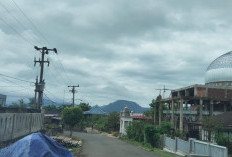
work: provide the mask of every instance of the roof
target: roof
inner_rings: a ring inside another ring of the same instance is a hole
[[[106,113],[102,108],[97,105],[93,106],[89,111],[85,111],[84,114],[89,114],[102,115],[107,115],[107,111]]]
[[[206,73],[205,79],[205,83],[218,82],[232,81],[232,51],[222,55],[214,60],[208,67]]]
[[[221,120],[224,126],[232,126],[232,111],[228,111],[230,112],[225,112],[221,114],[214,116],[217,118]]]

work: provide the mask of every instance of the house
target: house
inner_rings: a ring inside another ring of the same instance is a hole
[[[146,120],[151,121],[152,119],[152,117],[145,116],[144,114],[138,113],[133,113],[133,111],[131,111],[127,108],[129,107],[125,107],[120,113],[120,129],[119,133],[122,135],[126,135],[126,129],[130,124],[132,122],[136,120],[137,120],[148,121]]]

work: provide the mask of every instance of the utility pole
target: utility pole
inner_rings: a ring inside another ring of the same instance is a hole
[[[160,91],[159,95],[161,95],[161,91],[163,91],[162,97],[164,100],[165,94],[165,92],[168,90],[172,90],[170,89],[165,88],[165,84],[163,89],[155,89]]]
[[[72,106],[74,107],[75,94],[76,92],[75,87],[79,87],[79,85],[76,86],[72,85],[74,86],[69,86],[67,87],[71,87],[73,88],[69,91],[73,93]]]
[[[38,76],[36,76],[35,90],[33,91],[35,91],[34,102],[34,108],[38,109],[36,108],[38,108],[37,104],[38,106],[37,101],[37,94],[38,90],[37,92],[38,86]]]
[[[37,104],[38,109],[42,106],[43,92],[45,86],[45,82],[43,78],[44,64],[45,63],[47,63],[49,67],[49,63],[50,63],[48,59],[47,60],[47,61],[44,60],[45,54],[49,54],[50,51],[52,51],[56,53],[57,53],[57,52],[56,48],[52,49],[47,49],[49,48],[45,47],[40,48],[36,46],[33,47],[36,49],[36,50],[41,52],[41,61],[39,58],[38,62],[35,58],[34,61],[34,65],[35,67],[36,63],[40,63],[41,70],[40,71],[40,77],[39,82],[37,86],[37,89],[36,89],[38,92],[39,93],[38,98],[38,106]]]

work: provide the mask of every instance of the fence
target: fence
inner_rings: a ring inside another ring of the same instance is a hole
[[[35,132],[41,130],[43,122],[43,114],[39,113],[0,113],[0,143],[6,141],[15,139],[19,137],[24,136],[33,132]]]
[[[164,144],[165,148],[172,151],[172,152],[179,153],[186,155],[190,155],[190,154],[206,156],[213,157],[228,157],[228,151],[226,147],[221,146],[204,142],[197,140],[193,139],[189,139],[189,141],[185,141],[178,138],[172,139],[168,137],[165,136],[164,139]]]

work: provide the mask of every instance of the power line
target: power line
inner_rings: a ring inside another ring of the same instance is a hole
[[[57,104],[58,103],[54,101],[49,98],[46,94],[47,93],[44,93],[45,97],[50,101],[53,103]]]
[[[28,87],[23,86],[10,80],[6,78],[2,77],[3,79],[16,85],[21,87],[25,89],[28,89]]]
[[[32,21],[24,12],[14,0],[11,1],[14,3],[14,4],[22,14],[29,22],[32,26],[33,28],[34,26],[34,28],[46,42],[49,43],[49,41],[47,39],[37,27]]]
[[[59,100],[64,101],[62,100],[54,95],[54,94],[49,91],[45,88],[45,91],[51,95],[55,98]]]
[[[27,29],[21,21],[16,18],[13,14],[11,14],[10,10],[2,3],[0,1],[0,5],[7,11],[9,15],[11,15],[18,24],[25,30],[27,30]],[[38,43],[43,44],[36,38],[32,38],[34,37],[30,35],[31,40],[32,39],[35,39]]]
[[[23,36],[13,27],[9,24],[2,18],[0,18],[1,22],[2,21],[7,25],[17,34],[25,41],[29,43],[29,44],[33,46],[33,43],[31,42]]]
[[[35,82],[25,80],[23,79],[18,78],[11,76],[6,75],[4,74],[0,74],[0,76],[2,76],[10,78],[21,81],[30,83],[34,83]]]

